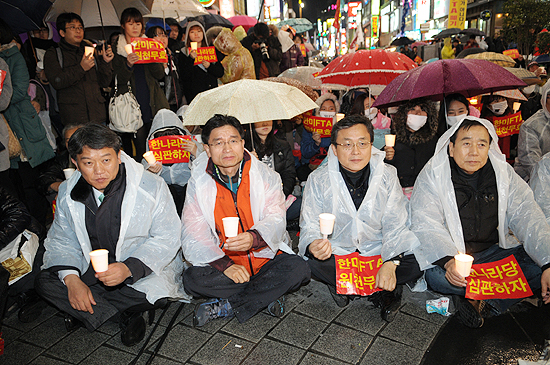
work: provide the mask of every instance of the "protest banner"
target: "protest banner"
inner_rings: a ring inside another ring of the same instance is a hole
[[[305,45],[304,44],[300,44],[299,47],[303,57],[305,58],[307,55],[307,50]]]
[[[497,136],[502,137],[509,136],[513,134],[519,134],[519,130],[523,120],[521,116],[521,112],[517,112],[517,113],[502,117],[498,117],[493,119],[493,123],[496,130]]]
[[[464,29],[465,25],[467,5],[467,0],[450,0],[449,5],[448,28],[453,28]]]
[[[158,63],[167,63],[168,61],[166,51],[162,43],[150,38],[132,38],[131,44],[133,48],[134,53],[138,55],[139,59],[135,64]]]
[[[211,63],[216,62],[218,61],[214,46],[210,46],[212,47],[202,47],[197,49],[197,57],[195,58],[194,65],[200,64],[204,61],[207,61]]]
[[[514,59],[517,59],[519,57],[519,53],[518,49],[511,49],[503,51],[503,54],[509,56]]]
[[[317,133],[321,135],[321,137],[330,137],[332,129],[333,122],[333,118],[326,118],[314,116],[310,114],[307,114],[303,121],[304,128],[308,131],[312,133]]]
[[[374,287],[377,273],[383,263],[380,255],[374,256],[360,256],[358,251],[347,255],[335,255],[336,269],[336,288],[338,294],[367,296],[377,291],[382,290]]]
[[[475,300],[492,299],[503,299],[524,298],[533,295],[532,291],[514,255],[508,257],[498,261],[482,264],[476,264],[472,265],[472,271],[469,277],[465,278],[468,282],[466,292],[466,298]]]
[[[189,163],[190,153],[182,148],[185,141],[193,141],[193,136],[164,136],[149,140],[149,148],[154,154],[156,160],[164,164],[179,163]]]

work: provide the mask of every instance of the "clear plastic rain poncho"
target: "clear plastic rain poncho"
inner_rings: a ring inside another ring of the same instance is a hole
[[[121,159],[126,169],[126,189],[121,209],[122,218],[115,259],[120,263],[130,257],[137,258],[151,269],[152,273],[129,286],[140,292],[145,293],[148,301],[153,304],[159,299],[168,297],[189,300],[189,296],[184,293],[181,278],[183,263],[180,251],[180,224],[174,203],[168,188],[162,179],[145,171],[142,165],[137,163],[122,151]],[[45,249],[43,269],[59,266],[73,266],[83,273],[88,269],[90,262],[89,254],[92,248],[86,228],[84,205],[71,199],[70,193],[82,175],[77,170],[69,179],[60,185],[57,203],[55,218],[44,243]]]
[[[411,228],[421,243],[414,252],[422,271],[432,267],[434,262],[446,256],[453,256],[460,252],[465,253],[464,237],[451,176],[448,148],[450,138],[459,128],[463,124],[463,120],[445,132],[437,144],[434,156],[425,166],[417,178],[410,201],[411,219]],[[495,171],[498,194],[498,222],[499,246],[505,249],[512,248],[522,243],[529,256],[540,266],[550,262],[550,229],[540,208],[535,202],[531,189],[520,177],[506,161],[497,144],[498,138],[492,124],[487,120],[469,116],[465,119],[478,121],[486,127],[492,138],[489,151],[489,158]],[[509,234],[510,229],[514,235]]]
[[[514,169],[525,181],[529,181],[530,176],[533,168],[546,153],[550,152],[550,112],[546,106],[546,99],[550,89],[550,83],[547,82],[541,89],[541,99],[542,109],[539,110],[521,125],[518,140],[518,156],[515,163]]]
[[[309,176],[304,192],[301,211],[300,225],[301,229],[299,245],[299,254],[303,256],[308,245],[322,237],[319,224],[319,213],[331,213],[336,216],[333,234],[329,239],[332,247],[332,253],[336,255],[345,255],[359,250],[361,255],[368,256],[381,254],[384,261],[403,253],[410,253],[419,243],[416,237],[408,228],[408,200],[403,194],[395,168],[383,162],[386,153],[372,147],[370,166],[369,186],[360,208],[356,209],[339,169],[339,162],[333,150],[329,147],[328,163],[321,166]]]
[[[158,111],[153,120],[148,138],[148,141],[154,138],[153,136],[155,132],[165,129],[171,129],[176,128],[180,130],[183,135],[190,135],[191,133],[184,127],[182,122],[174,112],[168,109],[162,109]],[[165,180],[167,184],[175,184],[183,186],[187,183],[191,175],[190,169],[193,162],[189,163],[175,163],[170,166],[164,165],[159,173],[161,177]],[[203,150],[202,142],[194,141],[197,146],[197,150],[196,154],[199,155]],[[145,159],[142,159],[142,163],[146,169],[149,165]],[[147,142],[146,150],[149,151],[149,145]]]
[[[529,183],[533,191],[535,200],[539,205],[544,213],[548,223],[550,224],[550,153],[544,155],[542,159],[538,163],[533,170]]]
[[[241,44],[231,30],[224,28],[219,34],[214,41],[214,46],[221,52],[227,56],[221,61],[224,68],[224,76],[220,79],[223,84],[225,84],[242,79],[256,79],[254,64],[254,61],[249,51],[244,47]]]
[[[191,178],[188,184],[185,203],[182,216],[182,243],[184,255],[187,261],[197,266],[204,266],[224,256],[216,230],[214,212],[217,190],[216,181],[206,172],[207,164],[209,159],[206,153],[203,153],[195,160]],[[250,160],[251,165],[249,174],[250,180],[250,203],[252,214],[255,224],[251,229],[257,230],[268,246],[262,250],[253,254],[258,258],[273,258],[278,250],[291,254],[294,254],[288,244],[290,239],[286,230],[286,220],[285,197],[283,193],[281,180],[278,174],[252,156]]]

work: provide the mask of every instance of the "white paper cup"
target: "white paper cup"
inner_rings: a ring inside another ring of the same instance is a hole
[[[90,252],[90,257],[94,270],[98,273],[104,272],[108,270],[108,255],[109,251],[105,249],[99,249]]]
[[[455,266],[460,275],[464,277],[468,277],[469,276],[473,261],[473,257],[471,255],[463,254],[458,254],[454,256],[455,262]]]
[[[94,47],[88,46],[83,47],[85,48],[85,53],[86,57],[90,57],[91,55],[93,56],[95,49]]]
[[[124,46],[124,48],[128,55],[134,52],[133,50],[133,46],[130,44],[128,44]]]
[[[341,119],[345,118],[345,114],[341,113],[337,113],[336,116],[336,120],[338,123]]]
[[[226,218],[222,218],[224,228],[225,236],[228,238],[234,237],[238,235],[239,219],[238,217],[224,217]]]
[[[521,107],[521,103],[519,102],[514,102],[513,105],[513,109],[515,112],[519,111],[520,107]]]
[[[396,135],[391,134],[387,134],[386,136],[385,134],[385,143],[387,147],[394,147],[395,145],[395,143]]]
[[[65,168],[67,169],[63,169],[63,172],[65,176],[65,179],[69,179],[73,174],[75,171],[75,169],[73,168]]]
[[[145,153],[144,152],[143,156],[149,164],[149,165],[153,165],[156,161],[156,159],[152,151],[149,151]]]
[[[328,236],[328,235],[332,234],[335,220],[335,215],[328,213],[321,213],[319,216],[321,234]]]
[[[198,42],[190,42],[190,46],[192,50],[197,50],[198,48]]]

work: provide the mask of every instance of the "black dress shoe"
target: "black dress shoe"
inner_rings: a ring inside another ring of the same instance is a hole
[[[394,319],[401,305],[401,291],[397,288],[392,292],[386,291],[382,291],[380,299],[381,299],[381,315],[382,319],[388,322],[392,322]]]
[[[64,321],[67,332],[71,332],[81,327],[84,327],[84,324],[80,321],[70,315],[66,313],[64,315]]]
[[[120,325],[121,329],[121,341],[124,345],[129,347],[134,345],[138,343],[144,338],[146,330],[146,322],[141,312],[129,313],[121,313]]]

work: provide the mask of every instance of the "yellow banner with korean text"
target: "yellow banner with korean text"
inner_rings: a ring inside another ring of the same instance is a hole
[[[156,160],[164,164],[181,163],[189,163],[190,153],[184,149],[185,144],[190,141],[193,142],[193,136],[163,136],[148,141],[150,151],[152,151]]]
[[[338,294],[367,296],[382,289],[375,288],[375,282],[377,273],[383,263],[380,255],[374,256],[360,256],[358,252],[346,255],[335,255],[336,271],[336,288]]]
[[[195,57],[194,65],[196,65],[200,64],[204,61],[209,61],[207,62],[213,63],[218,61],[214,46],[210,46],[212,47],[203,47],[196,49],[197,55],[196,59]]]
[[[139,59],[135,64],[158,63],[167,63],[168,61],[166,51],[162,43],[150,38],[132,38],[133,51],[138,55]]]
[[[467,0],[450,0],[449,7],[448,24],[447,28],[455,28],[464,29],[465,27],[466,14],[467,4]]]
[[[334,119],[332,118],[327,118],[314,116],[310,114],[306,114],[306,115],[303,121],[304,128],[308,131],[312,133],[317,133],[321,135],[321,137],[330,137],[333,123]]]
[[[521,114],[521,112],[517,112],[517,113],[506,116],[493,119],[493,123],[496,130],[497,135],[500,137],[504,137],[509,136],[515,134],[519,134],[519,130],[521,125],[523,121]]]

